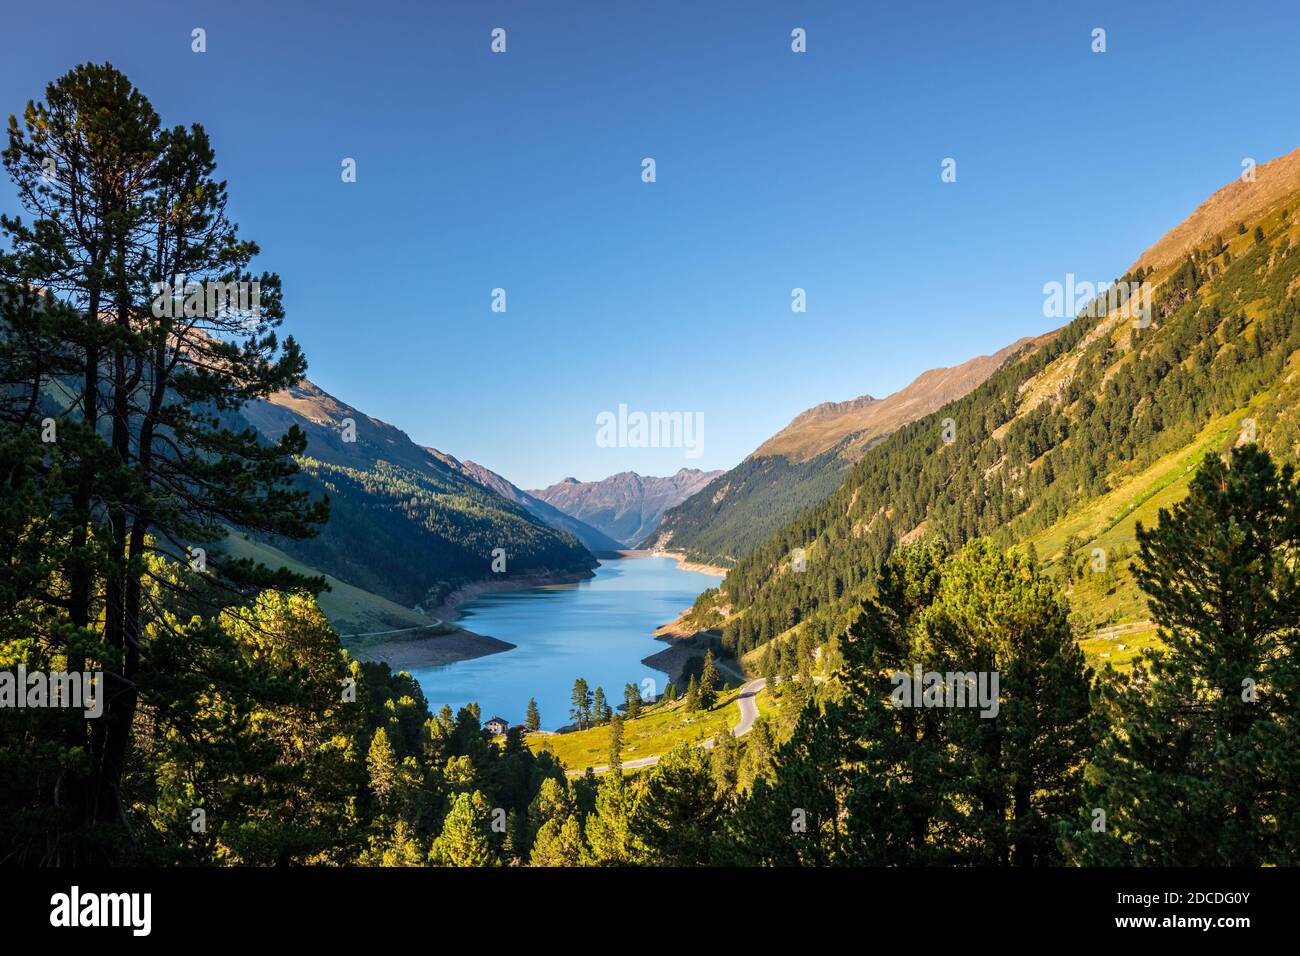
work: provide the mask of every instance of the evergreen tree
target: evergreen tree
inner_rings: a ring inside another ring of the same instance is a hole
[[[609,769],[610,773],[621,775],[622,763],[623,728],[623,715],[615,714],[610,718],[609,741]]]
[[[699,710],[701,706],[701,696],[700,689],[695,677],[692,675],[688,684],[687,691],[685,697],[685,707],[687,711],[693,712]]]
[[[374,733],[367,756],[367,766],[369,773],[371,790],[382,803],[389,796],[396,784],[398,772],[398,762],[385,728],[380,727]]]
[[[746,865],[786,865],[825,866],[844,862],[848,822],[844,813],[849,782],[840,759],[846,748],[834,723],[824,719],[814,704],[802,710],[793,737],[778,750],[775,758],[776,770],[772,779],[758,778],[729,821],[722,856],[727,863]]]
[[[642,704],[641,694],[638,688],[635,684],[629,682],[625,686],[624,694],[625,710],[628,719],[635,719],[640,715]]]
[[[594,692],[593,709],[594,719],[597,724],[603,724],[608,718],[606,712],[608,708],[603,688],[598,686]]]
[[[539,830],[531,852],[530,866],[569,867],[581,865],[585,855],[585,849],[582,838],[582,831],[576,816],[569,814],[560,819],[548,820]]]
[[[644,852],[644,861],[653,865],[682,866],[710,863],[714,834],[725,812],[725,804],[713,781],[706,750],[683,743],[666,755],[654,766],[636,800],[628,827]]]
[[[920,612],[918,641],[913,653],[927,671],[999,675],[995,716],[981,708],[952,706],[941,710],[944,737],[950,742],[953,756],[948,769],[958,789],[946,798],[947,818],[953,821],[952,840],[963,858],[979,863],[1038,865],[1059,862],[1058,832],[1078,801],[1082,767],[1079,755],[1092,747],[1093,735],[1089,697],[1091,676],[1069,623],[1069,608],[1049,580],[1033,573],[1022,556],[1004,553],[990,542],[977,540],[944,564],[934,603]]]
[[[434,843],[430,853],[430,862],[438,866],[479,867],[495,865],[498,860],[488,835],[490,824],[490,807],[481,792],[457,794],[444,821],[442,831]]]
[[[536,732],[540,730],[541,719],[540,712],[535,697],[529,700],[526,711],[525,725],[528,731],[532,732]]]
[[[598,789],[595,811],[587,818],[585,834],[591,862],[598,866],[627,865],[637,862],[636,844],[629,827],[634,797],[621,772],[613,771],[605,775]]]
[[[706,651],[698,687],[699,696],[698,707],[702,709],[711,709],[716,702],[719,677],[711,648]]]
[[[577,678],[572,689],[570,716],[581,730],[590,724],[592,704],[592,695],[587,682],[584,678]]]
[[[749,790],[757,780],[766,778],[770,775],[772,767],[772,759],[775,747],[769,721],[765,715],[760,715],[746,737],[744,750],[738,774],[738,783],[741,789]]]
[[[132,743],[143,696],[155,689],[167,697],[184,677],[153,662],[149,626],[157,618],[149,599],[151,555],[185,559],[225,538],[231,527],[298,538],[310,536],[329,510],[292,485],[306,438],[294,427],[274,443],[230,422],[246,403],[297,384],[307,365],[292,337],[280,342],[275,331],[283,317],[278,276],[247,271],[259,247],[239,237],[226,212],[226,184],[214,178],[215,156],[202,126],[163,128],[149,101],[114,67],[86,64],[61,77],[10,126],[3,162],[33,222],[5,217],[0,223],[12,249],[0,262],[1,277],[20,288],[45,290],[51,322],[60,322],[61,348],[45,358],[41,338],[7,342],[3,374],[46,394],[33,409],[61,420],[69,444],[55,443],[56,477],[67,489],[55,515],[70,531],[48,599],[68,616],[57,638],[71,671],[92,664],[104,673],[105,713],[67,739],[83,756],[61,785],[60,803],[76,809],[72,833],[96,833],[73,851],[101,862],[95,843],[126,820],[123,782],[140,752]],[[224,558],[216,551],[206,556],[202,572],[176,578],[179,594],[217,611],[208,586],[216,582],[231,591],[270,587],[319,590],[324,582]],[[224,307],[211,287],[257,282],[257,308]],[[201,292],[170,299],[157,286],[181,274]],[[33,474],[44,484],[46,468],[39,463]]]
[[[1251,443],[1233,450],[1230,468],[1217,455],[1207,454],[1186,495],[1171,511],[1162,509],[1155,529],[1138,528],[1138,583],[1146,593],[1164,647],[1145,652],[1127,676],[1107,671],[1101,700],[1112,727],[1093,760],[1082,820],[1073,844],[1083,862],[1148,865],[1295,865],[1300,859],[1300,787],[1300,684],[1296,664],[1300,633],[1300,488],[1290,465],[1279,470],[1266,452]]]
[[[716,785],[721,793],[729,797],[734,794],[738,786],[740,754],[740,747],[732,731],[728,729],[722,731],[715,736],[711,753],[711,768]]]

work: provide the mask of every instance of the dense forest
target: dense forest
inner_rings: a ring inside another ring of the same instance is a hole
[[[330,498],[333,517],[321,535],[301,540],[268,539],[309,565],[404,604],[436,602],[458,585],[498,575],[502,578],[555,573],[586,573],[596,566],[596,559],[570,534],[547,527],[519,506],[471,483],[453,484],[431,467],[415,470],[381,460],[362,468],[328,463],[305,454],[299,458],[301,486]],[[493,572],[493,551],[499,548],[504,552],[504,570]]]
[[[852,462],[845,450],[857,440],[850,435],[835,447],[804,461],[795,462],[782,455],[747,458],[734,468],[720,476],[685,501],[666,512],[659,527],[642,546],[649,547],[658,540],[693,559],[709,563],[732,562],[763,544],[792,518],[825,499],[839,486]]]
[[[1250,399],[1299,345],[1291,246],[1265,230],[1250,251],[1192,256],[1164,288],[1160,325],[1115,361],[1092,320],[1076,322],[937,417],[903,429],[856,465],[844,487],[762,547],[692,610],[710,624],[731,608],[724,641],[742,651],[805,619],[822,623],[793,655],[763,662],[783,702],[779,726],[762,719],[742,741],[722,732],[710,750],[685,742],[652,767],[625,774],[617,733],[611,736],[608,773],[570,778],[550,753],[529,751],[518,728],[492,739],[474,705],[433,714],[412,677],[351,659],[315,602],[322,580],[198,551],[235,532],[310,543],[328,522],[363,522],[379,547],[403,548],[408,524],[446,536],[475,504],[464,500],[452,520],[441,490],[394,464],[365,470],[306,456],[307,433],[293,425],[273,439],[238,423],[240,410],[301,382],[307,362],[292,337],[280,338],[279,276],[263,271],[260,315],[155,310],[157,275],[180,274],[223,282],[249,276],[259,248],[236,233],[207,133],[199,125],[165,128],[144,95],[112,66],[82,65],[58,79],[10,125],[3,160],[28,216],[0,217],[0,603],[0,859],[8,866],[111,864],[295,865],[926,865],[1297,864],[1300,855],[1300,481],[1255,439],[1203,457],[1184,499],[1138,533],[1132,571],[1163,637],[1127,671],[1087,667],[1057,578],[1002,529],[1049,521],[1117,469],[1183,444],[1209,416]],[[1057,400],[1018,414],[1022,381],[1075,349],[1079,371]],[[94,673],[97,715],[12,676]],[[910,682],[917,671],[968,675],[998,689],[990,710],[965,706],[955,683]],[[623,723],[581,683],[574,691],[578,719]],[[808,546],[808,569],[795,579],[776,570],[794,545]],[[703,707],[717,678],[711,654],[692,690]],[[1268,302],[1244,312],[1230,291],[1250,287]],[[961,424],[951,444],[933,427],[949,414]],[[470,539],[487,545],[496,528],[470,524]],[[1260,430],[1283,429],[1263,408]]]

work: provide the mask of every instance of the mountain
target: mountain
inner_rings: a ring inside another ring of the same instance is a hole
[[[478,581],[566,579],[590,576],[597,560],[574,535],[550,526],[521,504],[480,483],[448,455],[419,446],[397,427],[368,416],[304,379],[298,386],[244,406],[242,419],[271,441],[296,425],[309,437],[298,482],[317,494],[328,494],[332,501],[331,519],[317,538],[300,541],[276,539],[265,542],[302,563],[399,604],[437,605],[455,589]],[[505,572],[492,572],[494,550],[504,550]],[[350,420],[356,436],[344,430]]]
[[[1257,181],[1227,185],[1138,259],[1121,281],[1145,281],[1151,290],[1150,322],[1104,304],[1084,308],[1072,322],[1025,345],[974,390],[887,435],[857,461],[830,497],[791,519],[732,568],[718,598],[730,607],[722,641],[733,653],[750,654],[772,639],[798,634],[820,643],[841,632],[893,548],[927,535],[939,536],[955,547],[979,536],[1026,550],[1068,590],[1079,632],[1119,622],[1144,622],[1150,615],[1131,573],[1137,523],[1155,524],[1160,509],[1179,501],[1202,458],[1254,440],[1285,464],[1300,459],[1300,189],[1299,151],[1257,168]],[[804,559],[797,568],[791,559],[797,548]]]
[[[989,377],[1010,356],[1032,342],[1025,338],[990,355],[976,357],[955,367],[928,370],[904,388],[881,400],[866,396],[839,403],[825,402],[799,415],[734,468],[716,478],[695,495],[665,514],[659,528],[642,546],[681,550],[694,560],[729,565],[748,554],[794,516],[832,494],[849,468],[876,442],[905,423],[913,421],[966,394]]]
[[[520,489],[503,477],[489,469],[472,461],[460,461],[451,456],[432,448],[425,448],[429,453],[473,480],[503,497],[520,505],[547,525],[572,534],[594,553],[621,550],[625,546],[598,529],[572,516]]]
[[[622,547],[633,547],[655,531],[665,511],[688,498],[722,473],[683,468],[672,476],[664,477],[642,476],[633,472],[622,472],[596,482],[581,482],[571,476],[545,489],[529,491],[530,495],[591,526],[622,543]]]

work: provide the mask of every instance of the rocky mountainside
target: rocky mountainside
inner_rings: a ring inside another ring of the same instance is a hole
[[[430,454],[506,499],[522,506],[535,516],[550,526],[574,535],[593,553],[616,551],[623,548],[623,544],[601,531],[519,488],[499,474],[471,460],[460,461],[451,456],[432,448],[425,448]]]
[[[722,473],[683,468],[673,475],[665,477],[642,476],[634,472],[622,472],[599,481],[585,482],[569,477],[547,488],[527,493],[594,527],[627,547],[634,547],[655,531],[665,511],[685,500]]]

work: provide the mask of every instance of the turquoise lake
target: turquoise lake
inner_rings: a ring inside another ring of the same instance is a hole
[[[656,693],[663,690],[666,675],[639,662],[668,646],[652,637],[654,629],[677,618],[705,588],[717,586],[721,578],[681,569],[673,559],[664,557],[603,559],[593,578],[579,583],[486,594],[461,606],[457,625],[516,644],[514,650],[444,666],[412,670],[435,714],[446,703],[454,709],[478,701],[483,721],[498,715],[513,724],[523,721],[529,697],[537,698],[543,729],[554,730],[570,722],[570,699],[575,678],[586,678],[592,690],[601,685],[612,706],[622,703],[624,684],[653,680]]]

